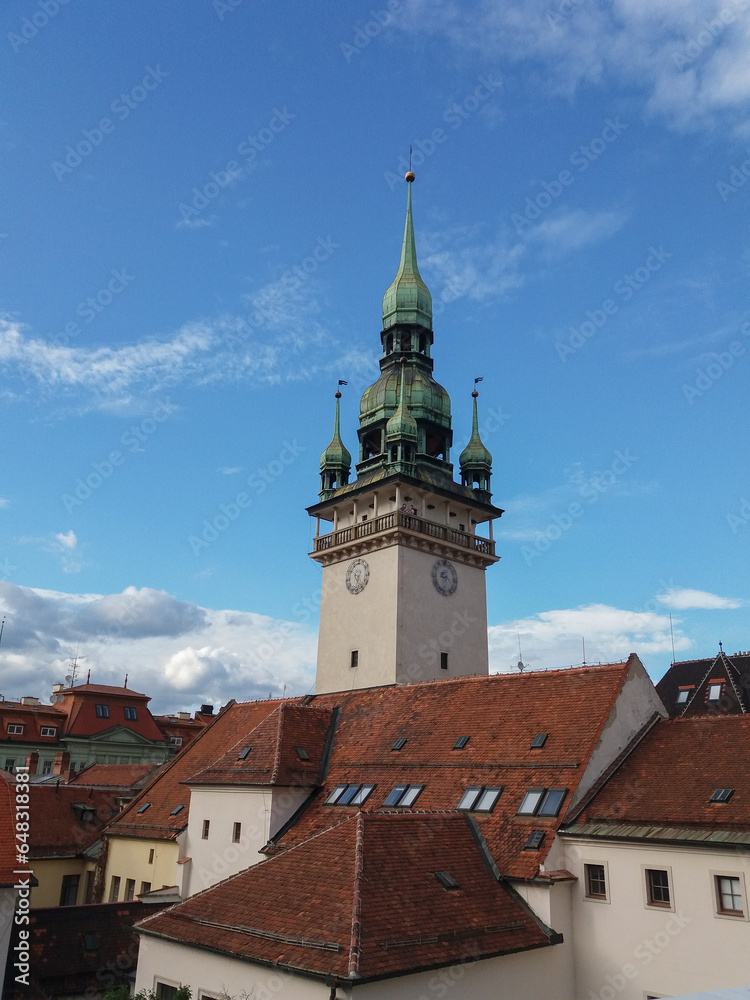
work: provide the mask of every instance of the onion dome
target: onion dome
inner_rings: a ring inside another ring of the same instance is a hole
[[[331,442],[322,454],[320,460],[321,482],[321,498],[325,499],[332,494],[335,490],[348,483],[351,466],[351,455],[344,445],[340,433],[340,404],[341,392],[337,391],[335,395],[336,400],[334,430]]]
[[[417,324],[432,330],[432,302],[431,295],[418,270],[412,215],[411,184],[415,175],[410,171],[406,176],[408,187],[407,210],[399,268],[396,276],[384,295],[383,302],[383,329],[387,329],[397,324]]]
[[[477,401],[478,393],[475,389],[472,393],[473,401],[473,419],[471,439],[461,454],[459,460],[463,485],[489,494],[492,460],[492,456],[481,440],[478,424],[478,412]]]

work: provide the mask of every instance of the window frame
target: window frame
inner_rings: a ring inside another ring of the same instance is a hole
[[[390,791],[383,803],[383,807],[392,808],[412,808],[418,797],[424,789],[425,784],[414,784],[398,782]],[[410,802],[406,803],[403,800],[408,796],[412,796]],[[394,801],[390,802],[387,801],[395,796]],[[400,792],[396,794],[398,788]]]
[[[137,711],[135,707],[131,706],[123,706],[124,717],[126,721],[137,721]]]
[[[9,723],[7,727],[7,731],[8,735],[23,735],[25,728],[25,724],[13,723]]]
[[[665,911],[675,912],[675,898],[674,883],[671,866],[667,865],[644,865],[641,866],[642,874],[642,883],[644,894],[644,903],[646,908],[650,910]],[[653,900],[651,892],[652,886],[650,875],[651,872],[664,872],[667,876],[667,886],[669,894],[669,902],[657,901]]]
[[[724,686],[723,682],[709,682],[706,698],[708,703],[720,701],[722,697]],[[711,696],[711,690],[717,688],[718,688],[718,694],[714,697]]]
[[[153,991],[158,1000],[173,1000],[175,993],[182,988],[182,984],[174,981],[161,979],[154,975],[154,987]],[[168,995],[165,995],[161,988],[161,987],[165,987],[170,991]],[[171,992],[173,990],[176,992]]]
[[[109,708],[109,704],[103,704],[97,703],[95,706],[96,718],[106,719],[110,718]]]
[[[111,876],[108,902],[119,902],[119,897],[121,885],[121,876]]]
[[[559,786],[546,788],[538,787],[531,787],[527,788],[523,798],[519,804],[516,816],[529,818],[538,817],[553,819],[559,816],[570,790]],[[548,812],[544,811],[544,807],[549,797],[553,793],[562,793],[557,809],[553,812]],[[522,808],[528,797],[534,794],[538,794],[538,798],[533,808],[522,811]]]
[[[594,902],[610,904],[610,887],[608,863],[602,860],[587,859],[582,861],[583,867],[582,890],[584,900]],[[588,869],[593,866],[599,867],[603,870],[605,891],[603,895],[591,894],[589,890],[590,886],[589,873]]]
[[[126,878],[125,886],[125,890],[124,901],[133,901],[135,897],[135,893],[136,879]]]
[[[232,831],[232,843],[239,844],[241,841],[242,824],[241,821],[234,821]]]
[[[712,880],[714,903],[714,916],[719,919],[725,919],[735,921],[743,920],[746,922],[750,921],[748,902],[746,891],[744,874],[740,871],[718,870],[711,869],[709,873]],[[743,908],[742,912],[722,909],[719,882],[720,877],[738,879],[740,892],[743,902]]]
[[[504,790],[504,786],[472,786],[466,787],[456,807],[457,811],[464,813],[468,813],[475,812],[484,815],[488,815],[493,812]],[[494,800],[489,808],[479,808],[478,805],[488,793],[496,793]],[[471,803],[463,806],[461,804],[472,791],[476,793],[471,801]]]
[[[675,699],[675,705],[686,705],[689,700],[691,693],[696,689],[688,687],[678,689],[677,695]]]
[[[73,873],[69,873],[62,876],[59,906],[72,906],[77,904],[80,885],[80,874]],[[72,901],[66,901],[70,895],[72,886],[74,886],[75,890]]]
[[[40,732],[42,737],[55,738],[57,733],[57,728],[49,726],[41,726]]]

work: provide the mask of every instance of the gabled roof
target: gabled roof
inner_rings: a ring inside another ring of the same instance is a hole
[[[231,703],[205,727],[195,740],[185,747],[123,811],[107,830],[108,835],[151,839],[174,840],[188,824],[189,789],[182,783],[194,774],[216,761],[236,742],[238,732],[248,732],[278,706],[279,702],[270,700],[241,704]],[[186,807],[175,816],[170,814],[179,804]],[[152,804],[142,813],[137,812],[147,801]]]
[[[43,859],[78,856],[98,840],[103,829],[118,812],[117,797],[115,791],[78,787],[74,785],[54,784],[31,784],[29,794],[29,837],[29,859]]]
[[[186,780],[191,785],[233,784],[238,785],[280,785],[313,786],[318,782],[321,761],[332,716],[332,709],[286,703],[279,703],[270,714],[244,735],[219,759]],[[298,754],[297,747],[304,753]]]
[[[154,772],[164,765],[155,763],[139,763],[135,764],[93,764],[71,776],[68,785],[88,786],[99,788],[108,788],[120,790],[128,790],[134,787],[142,787],[149,775],[155,777]]]
[[[0,887],[12,886],[18,881],[18,877],[14,873],[14,869],[23,867],[16,864],[15,853],[15,786],[12,776],[7,772],[0,769]]]
[[[742,714],[750,711],[750,653],[743,652],[729,655],[720,650],[716,657],[674,662],[655,687],[671,716],[676,717],[695,714]],[[708,702],[709,687],[713,683],[722,683],[721,698],[716,702]],[[688,691],[687,701],[677,701],[680,691]]]
[[[611,778],[588,804],[567,832],[574,834],[595,825],[603,837],[616,825],[620,836],[634,835],[639,838],[696,839],[688,834],[677,836],[678,831],[703,831],[697,838],[708,842],[708,835],[722,831],[742,831],[745,841],[750,841],[750,716],[743,715],[689,717],[658,721]],[[710,798],[717,789],[732,789],[732,795],[726,803],[711,803]]]
[[[123,727],[152,742],[163,743],[164,737],[148,709],[149,697],[126,688],[101,685],[84,684],[58,692],[63,701],[58,702],[60,709],[68,715],[64,730],[65,737],[91,737],[116,727]],[[97,704],[105,704],[109,710],[105,718],[97,715]],[[125,708],[136,709],[136,720],[130,720],[125,717]]]
[[[549,945],[560,940],[534,918],[518,896],[494,878],[466,818],[458,815],[379,815],[360,813],[343,817],[341,822],[284,854],[271,858],[208,890],[139,924],[140,931],[243,958],[320,976],[333,975],[351,983]],[[457,882],[457,889],[446,890],[434,873],[446,872]]]

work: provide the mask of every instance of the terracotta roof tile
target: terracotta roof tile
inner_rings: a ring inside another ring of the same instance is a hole
[[[0,886],[14,885],[17,880],[13,870],[18,867],[15,862],[15,783],[11,775],[4,771],[0,771]]]
[[[728,715],[724,716],[693,716],[659,721],[586,808],[580,818],[581,822],[600,820],[733,830],[747,829],[750,822],[750,715]],[[709,799],[717,788],[732,788],[734,793],[726,804],[711,804]]]
[[[139,763],[137,764],[94,764],[75,774],[68,781],[69,785],[89,786],[103,788],[129,789],[138,784],[164,765],[153,763]]]
[[[458,815],[382,815],[359,813],[279,856],[255,865],[233,878],[139,924],[140,929],[186,943],[200,945],[253,960],[344,979],[362,980],[548,945],[552,940],[511,890],[495,880],[481,853],[465,817]],[[447,891],[434,873],[446,871],[459,887]]]
[[[51,783],[30,785],[29,822],[30,826],[29,857],[35,859],[76,856],[96,841],[104,828],[118,812],[117,797],[114,791]]]

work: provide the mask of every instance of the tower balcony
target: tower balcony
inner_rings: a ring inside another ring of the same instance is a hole
[[[314,538],[313,555],[346,546],[399,529],[449,544],[495,561],[495,540],[483,538],[459,529],[436,523],[427,519],[400,511],[391,512],[335,530],[325,535],[319,535]]]

